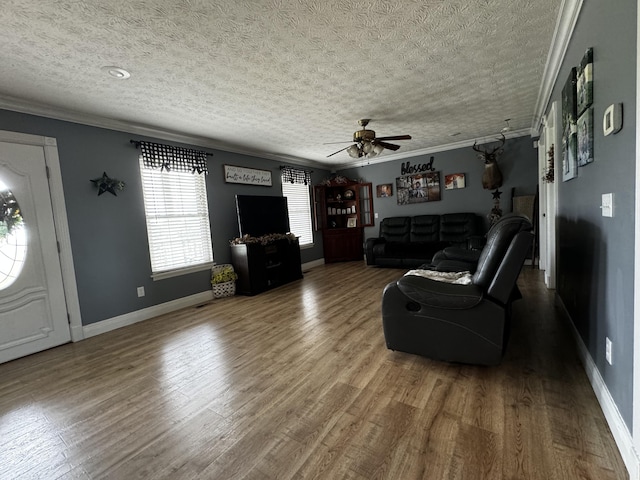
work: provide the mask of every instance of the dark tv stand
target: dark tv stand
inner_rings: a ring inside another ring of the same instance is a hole
[[[247,295],[254,295],[298,279],[302,278],[301,261],[299,242],[296,237],[295,241],[284,240],[277,240],[267,245],[257,244],[247,244],[231,245],[231,256],[233,265],[238,277],[236,284],[237,293]]]

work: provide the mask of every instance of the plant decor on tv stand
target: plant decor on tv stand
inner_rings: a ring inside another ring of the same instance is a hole
[[[241,237],[238,237],[230,241],[230,245],[251,244],[256,244],[267,245],[275,242],[279,240],[287,240],[291,242],[295,241],[297,237],[291,233],[283,234],[275,233],[273,234],[269,234],[257,237],[254,237],[249,235],[245,235]]]

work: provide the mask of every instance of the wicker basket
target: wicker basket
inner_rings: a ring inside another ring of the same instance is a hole
[[[235,295],[236,289],[235,280],[228,281],[219,283],[212,283],[212,287],[214,298],[219,298],[231,296]],[[219,265],[214,265],[211,270],[211,278],[213,279],[215,275],[217,275],[224,272],[228,274],[232,274],[234,278],[236,277],[232,264],[221,264]]]
[[[221,298],[235,295],[236,289],[235,281],[231,281],[218,284],[213,284],[212,286],[214,298]]]

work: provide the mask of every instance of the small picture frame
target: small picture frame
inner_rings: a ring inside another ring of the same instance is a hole
[[[392,184],[388,183],[390,184],[385,184],[377,185],[376,188],[376,196],[379,197],[391,197],[393,194],[393,188]]]
[[[355,217],[351,217],[347,219],[347,227],[349,228],[353,228],[357,226],[357,220]]]
[[[465,173],[457,173],[445,175],[445,189],[454,189],[465,188]]]

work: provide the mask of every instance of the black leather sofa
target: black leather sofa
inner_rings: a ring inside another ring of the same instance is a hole
[[[476,271],[471,278],[471,284],[463,285],[452,284],[412,275],[406,275],[385,287],[382,302],[383,327],[386,344],[389,349],[420,355],[439,360],[471,364],[494,365],[501,361],[508,339],[512,302],[520,297],[516,281],[533,240],[532,226],[526,216],[514,215],[492,228],[479,258]]]
[[[379,232],[379,237],[366,239],[364,247],[367,265],[406,268],[412,268],[431,262],[433,255],[444,248],[452,246],[467,248],[472,239],[482,238],[482,218],[473,213],[452,213],[452,214],[391,217],[384,218],[380,223]]]

